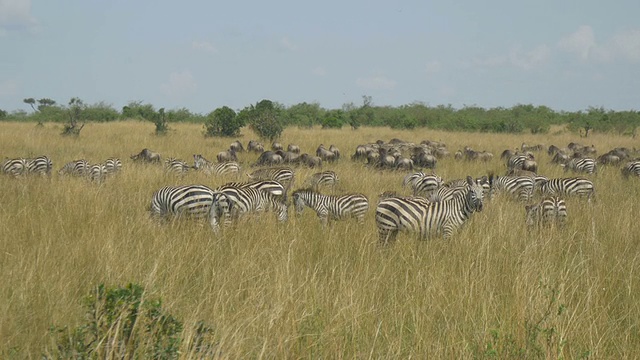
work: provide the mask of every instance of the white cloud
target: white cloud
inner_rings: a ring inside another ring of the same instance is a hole
[[[16,82],[12,80],[7,80],[0,82],[0,97],[10,96],[13,95],[17,94],[18,90],[18,86]]]
[[[513,48],[510,52],[509,57],[509,61],[511,65],[521,68],[525,70],[530,70],[537,67],[547,63],[550,57],[550,50],[548,46],[543,44],[530,51],[526,52],[522,52],[519,47]]]
[[[439,61],[435,60],[433,61],[427,62],[427,64],[425,66],[425,70],[428,76],[429,75],[434,74],[440,72],[440,71],[442,67]]]
[[[595,36],[593,30],[590,26],[584,25],[579,27],[576,31],[560,39],[557,45],[559,49],[578,55],[583,60],[588,60],[596,46]]]
[[[278,45],[281,50],[291,51],[295,51],[297,48],[297,46],[293,43],[291,41],[288,37],[284,37],[280,39]]]
[[[169,97],[174,98],[178,98],[187,96],[194,93],[197,89],[197,85],[190,71],[186,70],[181,72],[174,72],[170,74],[168,82],[161,85],[161,89],[164,94]]]
[[[394,89],[396,85],[396,81],[388,78],[384,76],[373,76],[375,77],[359,78],[355,81],[358,86],[368,90],[390,90]]]
[[[310,72],[315,75],[321,77],[322,77],[326,76],[327,72],[325,68],[320,66],[315,68]]]
[[[29,30],[34,28],[37,24],[36,19],[31,14],[31,0],[0,0],[0,32],[5,33],[12,30],[21,30],[25,29]]]
[[[640,30],[630,30],[620,33],[614,35],[611,41],[613,50],[623,58],[633,62],[637,62],[640,61]]]
[[[206,41],[192,41],[192,49],[202,51],[207,53],[214,54],[218,52],[217,48],[216,48],[210,43]]]

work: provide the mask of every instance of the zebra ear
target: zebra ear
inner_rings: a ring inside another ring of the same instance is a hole
[[[468,184],[470,185],[474,185],[475,183],[472,177],[471,176],[467,176],[467,178],[466,179]]]

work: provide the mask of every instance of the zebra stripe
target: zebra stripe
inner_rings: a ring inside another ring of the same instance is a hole
[[[165,169],[167,173],[173,173],[180,176],[185,175],[188,171],[190,167],[187,163],[181,160],[173,158],[169,158],[165,160]]]
[[[18,158],[14,159],[9,159],[4,162],[2,168],[3,173],[17,177],[23,175],[27,173],[27,160],[23,158]]]
[[[554,222],[559,225],[564,225],[567,217],[567,210],[565,201],[561,198],[556,196],[545,197],[540,203],[525,206],[526,218],[526,223],[529,228],[535,225],[548,225]]]
[[[307,180],[305,184],[317,192],[321,186],[329,186],[333,189],[335,189],[335,186],[339,183],[339,179],[337,174],[333,171],[329,170],[312,174]]]
[[[194,154],[194,169],[203,171],[207,176],[219,176],[231,174],[239,174],[241,168],[237,162],[230,162],[214,163],[208,160],[199,154]]]
[[[386,244],[394,241],[399,231],[409,231],[418,233],[421,239],[425,239],[434,234],[442,234],[445,239],[450,238],[456,230],[462,226],[470,217],[473,212],[483,211],[483,187],[475,182],[471,177],[467,177],[467,186],[464,192],[450,200],[446,201],[431,203],[418,199],[391,197],[380,201],[376,209],[376,223],[381,243]]]
[[[68,163],[63,166],[58,172],[59,175],[63,175],[82,176],[88,175],[90,167],[91,166],[87,160],[83,159],[78,159],[80,160],[75,160]]]
[[[211,206],[208,214],[210,225],[214,233],[218,234],[220,230],[220,219],[222,218],[223,225],[226,227],[230,226],[231,222],[231,211],[233,204],[226,195],[222,192],[218,191],[214,191],[213,194]]]
[[[594,174],[597,170],[597,163],[595,159],[587,158],[578,159],[573,157],[567,164],[563,165],[565,172],[571,170],[574,172],[580,172],[588,174]]]
[[[103,164],[98,164],[90,166],[87,177],[92,181],[94,181],[99,183],[101,182],[105,179],[107,175],[107,171],[105,165]]]
[[[527,176],[494,176],[492,173],[489,177],[489,182],[491,190],[491,196],[493,196],[494,192],[501,191],[506,193],[522,201],[528,201],[533,196],[534,184],[534,179]]]
[[[150,209],[151,216],[165,218],[171,216],[177,216],[175,217],[186,216],[200,218],[208,216],[214,197],[214,191],[208,187],[203,185],[186,185],[182,186],[166,186],[153,193]]]
[[[295,179],[294,172],[291,168],[287,167],[279,167],[275,168],[266,168],[257,170],[247,175],[250,179],[255,180],[273,180],[278,182],[284,186],[285,190],[284,197],[286,201],[287,193],[293,184]]]
[[[227,183],[215,189],[220,191],[225,188],[250,188],[255,189],[269,193],[273,196],[280,198],[280,197],[284,197],[285,192],[285,188],[278,182],[274,180],[261,180],[255,181],[242,183],[234,182]]]
[[[273,195],[272,193],[255,188],[247,187],[242,188],[231,186],[224,186],[216,190],[225,194],[231,203],[231,217],[235,219],[246,213],[253,212],[275,211],[279,222],[284,222],[288,220],[287,206],[280,198]]]
[[[52,161],[46,156],[39,156],[32,159],[26,159],[27,163],[27,172],[30,174],[51,175]]]
[[[624,177],[628,177],[631,175],[640,177],[640,160],[635,160],[637,161],[632,161],[627,163],[621,170],[622,173]]]
[[[553,196],[551,195],[560,196],[586,196],[590,200],[594,196],[595,192],[593,183],[589,180],[584,178],[554,178],[556,179],[540,180],[540,189],[543,196]]]
[[[122,161],[118,158],[108,158],[105,162],[104,164],[107,175],[112,175],[117,173],[121,171],[122,165]]]
[[[523,164],[528,160],[532,160],[532,157],[528,155],[518,154],[520,155],[514,155],[508,158],[507,163],[507,168],[511,170],[519,169],[523,169]]]
[[[355,217],[359,223],[363,223],[365,215],[369,208],[369,203],[367,197],[361,194],[347,194],[339,196],[324,195],[308,189],[304,189],[293,192],[292,196],[297,215],[301,215],[306,205],[315,211],[323,226],[327,225],[329,218],[336,220],[340,220],[350,217]]]
[[[442,186],[442,178],[436,175],[427,175],[422,172],[418,172],[416,173],[407,175],[403,181],[403,187],[408,185],[412,188],[414,196],[427,196],[431,194]]]

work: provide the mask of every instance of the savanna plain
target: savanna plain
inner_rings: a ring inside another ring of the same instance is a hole
[[[357,145],[396,138],[417,143],[425,139],[444,142],[452,153],[466,146],[495,153],[490,162],[467,162],[450,157],[439,161],[435,172],[445,180],[507,172],[499,153],[525,143],[564,146],[573,141],[596,146],[599,155],[617,147],[640,147],[636,138],[594,133],[586,139],[557,127],[548,134],[513,135],[371,128],[333,130],[286,128],[278,142],[296,144],[312,155],[319,144],[337,145],[343,158],[322,168],[335,171],[341,179],[335,193],[359,192],[368,196],[371,206],[363,225],[354,220],[332,222],[324,229],[310,208],[298,218],[290,206],[288,223],[279,224],[272,212],[243,218],[234,226],[215,236],[206,221],[182,220],[162,225],[150,219],[148,209],[153,192],[166,185],[203,184],[213,188],[238,178],[210,177],[194,172],[181,177],[166,174],[161,166],[135,164],[129,157],[145,148],[192,163],[194,153],[212,160],[236,138],[204,138],[202,124],[172,124],[167,136],[155,136],[150,122],[125,121],[87,125],[78,137],[60,137],[60,124],[0,123],[0,158],[46,155],[54,161],[52,177],[0,178],[0,358],[40,358],[55,351],[50,332],[52,325],[73,327],[84,322],[83,299],[99,284],[119,287],[133,282],[144,287],[145,297],[162,299],[162,307],[185,324],[184,338],[191,336],[188,330],[201,321],[210,325],[219,357],[228,359],[369,358],[464,359],[468,358],[633,359],[640,355],[640,178],[623,179],[619,166],[600,166],[596,175],[587,175],[595,184],[596,198],[590,205],[585,199],[567,199],[568,217],[566,226],[527,230],[524,203],[501,196],[486,200],[483,211],[475,214],[449,241],[437,237],[423,242],[404,232],[392,246],[380,247],[374,217],[378,195],[386,190],[410,194],[401,184],[406,172],[373,169],[349,158]],[[122,172],[99,185],[84,179],[59,176],[56,172],[67,162],[82,158],[98,163],[109,157],[122,158]],[[544,151],[536,153],[540,174],[550,177],[569,176]],[[258,154],[239,153],[244,180]],[[317,169],[297,168],[295,190]],[[180,358],[196,358],[200,355],[181,344]],[[257,136],[245,127],[239,140],[245,145]]]

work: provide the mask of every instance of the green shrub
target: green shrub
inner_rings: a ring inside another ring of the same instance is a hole
[[[243,119],[237,115],[234,110],[226,106],[219,108],[208,114],[204,125],[205,129],[205,137],[218,136],[235,137],[240,135],[240,130],[244,125]]]

